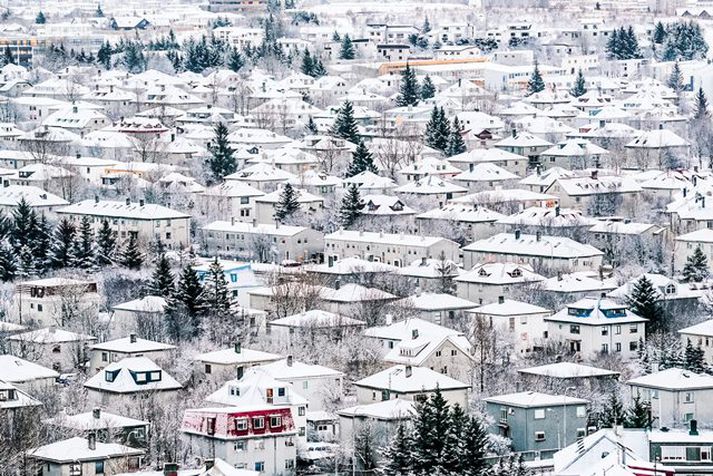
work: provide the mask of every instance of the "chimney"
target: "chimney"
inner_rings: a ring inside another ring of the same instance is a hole
[[[236,370],[236,376],[237,380],[241,380],[243,378],[244,374],[244,367],[242,366],[238,366]]]
[[[94,407],[92,411],[93,418],[96,419],[100,419],[101,415],[101,409],[98,407]]]
[[[701,198],[701,208],[705,208],[705,196],[704,196],[702,197]]]
[[[130,343],[136,343],[137,341],[137,337],[136,333],[130,333],[129,338]]]
[[[597,171],[596,169],[591,171],[591,178],[595,180],[599,179],[598,178],[598,169]]]
[[[178,464],[176,463],[164,463],[163,471],[163,475],[166,476],[177,476],[178,474]]]
[[[72,112],[73,114],[77,114],[78,112],[78,107],[75,105],[73,105],[72,108]]]
[[[113,93],[114,91],[114,86],[112,85],[110,85],[109,88],[110,93]]]
[[[176,137],[175,133],[172,133],[170,136],[170,141],[173,142],[174,142]]]
[[[519,240],[521,236],[521,231],[518,229],[516,229],[514,233],[516,241],[517,240]]]
[[[126,205],[130,205],[131,204],[131,200],[130,198],[126,198]]]
[[[418,329],[413,329],[412,332],[412,339],[417,339],[419,337],[419,333]]]
[[[410,378],[412,375],[412,366],[410,365],[406,365],[405,368],[405,376],[406,378]]]
[[[537,231],[536,234],[536,241],[539,242],[541,241],[541,231]]]
[[[661,122],[658,127],[659,130],[663,130],[663,125]]]
[[[472,163],[470,163],[468,164],[469,168],[469,172],[473,172],[474,170],[474,164]]]
[[[81,153],[76,153],[76,159],[81,159],[82,155],[81,157]]]
[[[556,216],[560,216],[560,207],[558,204],[555,208],[555,214]]]
[[[427,257],[425,256],[424,255],[421,259],[421,266],[427,266]]]
[[[517,131],[514,127],[511,132],[511,134],[513,138],[516,137],[517,133]]]
[[[558,271],[557,274],[557,281],[562,281],[562,275],[561,271]]]
[[[206,472],[207,471],[213,468],[214,464],[214,459],[206,459],[204,463],[205,467]]]
[[[694,436],[698,436],[699,434],[698,430],[697,429],[697,421],[696,419],[692,419],[691,421],[690,419],[690,426],[689,435]]]
[[[341,281],[340,279],[336,279],[334,287],[337,290],[339,290],[341,286]]]
[[[694,172],[697,173],[698,173],[699,170],[699,166],[698,165],[694,165],[693,168]]]
[[[292,367],[293,363],[293,357],[292,355],[288,355],[287,358],[287,365],[288,367]]]
[[[504,304],[505,299],[504,296],[500,295],[499,297],[498,295],[498,303],[500,304]]]
[[[94,432],[90,432],[87,436],[88,448],[93,451],[96,450],[96,433]]]
[[[686,198],[687,194],[687,190],[688,189],[684,188],[682,190],[683,197]]]

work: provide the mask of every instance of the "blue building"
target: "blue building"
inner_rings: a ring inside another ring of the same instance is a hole
[[[564,395],[551,395],[533,392],[517,393],[486,398],[486,411],[494,422],[489,429],[490,432],[511,439],[513,451],[522,453],[526,459],[542,459],[549,458],[558,450],[575,442],[579,438],[586,436],[587,430],[587,406],[589,401]]]

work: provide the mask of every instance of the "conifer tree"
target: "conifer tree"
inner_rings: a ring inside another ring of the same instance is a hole
[[[12,50],[9,45],[6,45],[3,51],[2,60],[2,64],[4,65],[11,64],[15,64],[15,58],[13,54]]]
[[[173,295],[175,291],[174,276],[171,270],[170,263],[164,252],[161,252],[156,261],[156,266],[152,274],[148,287],[148,291],[150,295],[159,296],[167,298]]]
[[[45,14],[41,11],[40,10],[35,19],[35,23],[38,24],[45,24],[47,20]]]
[[[487,430],[483,422],[478,418],[471,415],[467,420],[463,433],[462,441],[460,443],[460,452],[459,456],[460,464],[460,474],[464,476],[479,476],[487,473],[489,468],[489,464],[486,458],[489,452],[490,443]]]
[[[361,474],[370,474],[374,473],[377,466],[377,450],[374,438],[374,431],[368,421],[359,426],[354,438],[354,456],[360,470]]]
[[[352,177],[362,172],[367,171],[377,174],[378,170],[374,162],[373,154],[369,150],[363,140],[359,140],[356,150],[352,154],[352,160],[346,172],[346,177]]]
[[[234,304],[229,293],[227,281],[225,278],[224,270],[217,256],[209,267],[204,286],[204,298],[210,312],[215,315],[227,317],[230,313]]]
[[[95,250],[94,245],[95,239],[94,234],[89,217],[87,216],[82,217],[75,242],[75,258],[77,266],[84,269],[91,269],[94,265]]]
[[[183,269],[180,275],[174,296],[175,304],[180,311],[185,312],[189,319],[191,324],[191,332],[194,337],[200,333],[202,319],[206,311],[206,305],[204,297],[204,291],[197,273],[191,264],[187,264]]]
[[[18,266],[15,254],[10,244],[3,240],[0,244],[0,280],[4,282],[11,281],[15,278],[18,270]]]
[[[546,86],[544,81],[539,70],[539,66],[537,62],[535,62],[534,69],[528,81],[527,86],[527,96],[543,91]]]
[[[709,276],[708,265],[708,259],[702,250],[700,246],[697,246],[691,256],[688,256],[682,272],[684,282],[701,282]]]
[[[394,435],[387,446],[381,450],[381,465],[378,469],[378,474],[385,476],[411,476],[412,460],[411,455],[413,450],[412,445],[412,438],[404,423],[398,425]]]
[[[108,41],[105,41],[100,47],[97,53],[96,61],[103,66],[107,70],[111,68],[111,61],[112,49]]]
[[[231,71],[236,72],[241,70],[245,64],[245,60],[242,55],[237,48],[233,47],[230,51],[227,61],[227,66]]]
[[[643,400],[638,393],[632,398],[632,404],[626,411],[624,425],[626,428],[645,429],[650,429],[652,424],[651,407],[649,402]]]
[[[425,142],[427,146],[445,153],[448,146],[448,142],[450,134],[450,126],[443,109],[436,106],[434,106],[429,121],[426,126],[425,137]]]
[[[415,474],[447,474],[447,464],[448,460],[447,445],[450,428],[450,407],[438,388],[426,402],[417,405],[414,419],[413,458],[413,466]]]
[[[38,235],[38,222],[36,213],[29,205],[23,196],[20,201],[13,211],[12,215],[13,223],[11,238],[14,246],[17,251],[23,246],[28,246],[32,249],[32,240]]]
[[[615,28],[614,28],[607,42],[605,49],[607,53],[607,57],[610,59],[621,59],[621,49],[620,30]]]
[[[62,218],[55,229],[53,242],[51,246],[50,261],[51,268],[59,269],[66,268],[74,266],[75,262],[75,239],[76,227],[66,218]]]
[[[354,59],[356,55],[352,40],[351,39],[348,34],[345,34],[341,41],[341,46],[339,55],[339,59],[346,60],[350,60]]]
[[[284,222],[284,220],[299,211],[300,207],[298,199],[298,193],[290,183],[286,183],[280,193],[278,202],[275,206],[275,211],[274,218],[279,222]]]
[[[50,252],[53,230],[44,213],[42,213],[39,218],[34,236],[32,238],[32,244],[31,246],[35,261],[35,265],[39,273],[42,274],[46,271],[49,266],[50,256]]]
[[[227,126],[223,122],[219,122],[214,128],[214,139],[209,146],[209,150],[211,154],[209,161],[209,167],[215,181],[221,181],[226,175],[230,175],[236,171],[237,167],[236,161],[234,155],[234,150],[230,145],[228,137],[229,133]]]
[[[396,105],[401,107],[418,105],[420,88],[414,71],[407,62],[405,69],[402,72],[399,87],[399,93],[396,100]]]
[[[307,131],[311,134],[317,134],[318,132],[317,126],[312,116],[310,115],[307,122],[306,127]]]
[[[144,71],[146,67],[146,60],[142,50],[142,45],[137,41],[130,41],[125,43],[123,54],[122,63],[129,73],[140,73]]]
[[[305,48],[302,58],[301,68],[300,69],[302,73],[309,76],[313,76],[314,62],[311,54],[308,48]]]
[[[425,100],[435,97],[436,89],[430,77],[431,76],[426,75],[423,80],[421,87],[420,94],[421,100]]]
[[[102,18],[104,17],[104,13],[102,9],[101,4],[97,4],[97,8],[95,13],[95,17]]]
[[[359,190],[356,184],[352,184],[348,189],[342,200],[340,211],[340,219],[341,225],[345,228],[351,227],[363,214],[363,209],[365,205],[364,201],[361,198]]]
[[[359,142],[360,135],[357,126],[356,120],[354,116],[354,110],[351,101],[347,100],[340,106],[330,133],[334,136],[345,139],[356,144]]]
[[[599,419],[598,423],[601,428],[614,428],[616,425],[623,424],[625,414],[623,406],[619,396],[616,392],[611,392],[604,405],[599,415]]]
[[[575,97],[579,97],[587,93],[585,78],[581,69],[579,69],[574,85],[570,91],[570,94]]]
[[[322,58],[318,58],[314,60],[313,72],[312,76],[316,78],[319,78],[327,75],[327,71],[321,59]]]
[[[684,353],[684,357],[685,361],[684,365],[687,370],[697,373],[702,373],[706,371],[705,357],[705,353],[699,343],[698,347],[693,345],[690,339],[687,339],[687,342]]]
[[[463,128],[457,116],[455,116],[451,128],[445,153],[449,157],[463,153],[467,150],[465,142],[462,135],[463,131]]]
[[[653,36],[653,40],[654,44],[658,44],[659,45],[663,44],[666,38],[666,28],[660,20],[655,26],[655,28]]]
[[[137,270],[142,267],[144,260],[144,256],[139,247],[137,235],[136,233],[129,233],[129,237],[119,255],[119,263],[123,266],[130,269]]]
[[[31,247],[28,245],[24,245],[20,247],[18,253],[18,257],[17,261],[18,265],[17,274],[23,278],[32,277],[38,275],[35,260]]]
[[[99,265],[103,265],[104,266],[113,264],[115,260],[116,248],[117,244],[116,233],[110,226],[108,220],[104,219],[97,233],[97,245],[95,262]]]
[[[674,90],[674,92],[679,93],[683,90],[683,79],[680,67],[677,60],[674,65],[671,73],[667,81],[667,86]]]
[[[665,331],[667,327],[665,312],[659,303],[659,296],[651,281],[644,275],[638,279],[634,285],[631,293],[627,298],[627,303],[631,312],[648,320],[646,323],[646,334],[650,335]]]
[[[699,87],[695,100],[695,108],[693,118],[696,120],[701,120],[708,119],[710,116],[707,99],[705,94],[701,87]]]

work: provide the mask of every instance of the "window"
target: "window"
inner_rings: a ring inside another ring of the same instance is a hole
[[[81,464],[77,463],[72,463],[70,464],[69,465],[69,475],[72,476],[80,476],[82,473],[81,468]]]
[[[303,389],[308,389],[309,385],[309,382],[307,381],[303,381],[302,386]]]
[[[601,335],[603,336],[607,336],[609,333],[609,329],[607,327],[603,327],[601,330]]]
[[[684,396],[684,403],[693,403],[694,401],[694,393],[692,392],[686,392]]]
[[[534,414],[534,419],[538,420],[539,419],[545,419],[545,409],[535,409]]]
[[[580,334],[580,326],[578,325],[573,325],[570,325],[570,333],[573,334]]]
[[[295,461],[292,459],[287,459],[289,460],[285,460],[285,469],[287,469],[289,470],[293,469],[295,465]]]
[[[102,362],[108,362],[108,353],[106,352],[102,352],[101,354],[101,358]]]
[[[605,354],[609,352],[609,345],[605,343],[606,344],[602,344],[601,348],[601,352]]]
[[[262,472],[264,471],[264,462],[260,461],[257,462],[256,461],[254,466],[255,470],[255,471]]]
[[[576,433],[577,431],[577,438],[584,438],[586,435],[586,429],[584,428],[577,428]]]
[[[38,304],[37,306],[37,310],[38,312],[42,312],[43,310],[43,306],[42,304]]]
[[[205,373],[207,374],[211,374],[212,372],[212,366],[209,364],[205,364]]]
[[[629,343],[629,350],[632,351],[636,351],[638,348],[638,342],[634,341],[633,341]]]
[[[630,327],[630,333],[633,334],[637,333],[638,331],[638,326],[636,324],[632,324]]]
[[[436,351],[435,356],[437,357],[441,357],[442,353],[440,350],[438,351]]]
[[[686,460],[689,461],[700,461],[701,459],[701,448],[699,447],[686,447]]]
[[[235,425],[236,431],[244,431],[248,429],[248,422],[247,418],[237,418],[235,421]]]
[[[457,350],[453,349],[452,351],[451,349],[451,356],[456,356],[457,354]]]
[[[621,333],[621,325],[616,325],[615,328],[615,333],[616,335],[620,335]]]
[[[615,343],[615,350],[616,352],[620,352],[622,351],[622,347],[621,343]]]
[[[234,450],[237,451],[246,451],[247,449],[247,442],[243,440],[239,440],[239,441],[234,442]]]
[[[95,474],[103,474],[104,472],[104,462],[102,461],[96,461],[95,464]]]
[[[577,406],[576,409],[576,415],[578,418],[582,418],[586,417],[586,406]]]
[[[273,428],[277,428],[282,426],[281,416],[271,416],[270,419],[270,427]]]
[[[545,433],[544,431],[536,431],[535,434],[535,441],[540,442],[544,441],[546,440]]]
[[[505,422],[507,422],[508,410],[507,408],[501,408],[500,411],[500,421]]]
[[[278,390],[278,396],[280,397],[284,397],[285,395],[286,389],[283,387],[279,387]]]
[[[263,429],[264,427],[264,417],[256,417],[254,418],[253,419],[253,428],[256,429]]]

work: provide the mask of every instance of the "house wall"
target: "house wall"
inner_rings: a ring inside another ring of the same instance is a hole
[[[713,408],[710,404],[713,398],[713,389],[703,389],[679,391],[673,390],[655,390],[630,384],[629,402],[638,394],[642,400],[651,403],[651,411],[655,426],[674,428],[686,425],[692,418],[702,422],[707,422],[713,420]]]
[[[584,317],[581,323],[576,324],[579,328],[579,334],[573,332],[572,323],[566,322],[546,321],[548,335],[548,339],[555,341],[559,340],[569,343],[579,342],[581,348],[578,352],[585,358],[595,358],[602,352],[604,344],[608,346],[608,352],[617,355],[626,360],[638,359],[638,347],[640,339],[645,341],[645,323],[629,323],[601,325],[587,325]],[[617,343],[621,344],[621,350],[617,351]],[[601,334],[606,331],[606,335]]]

